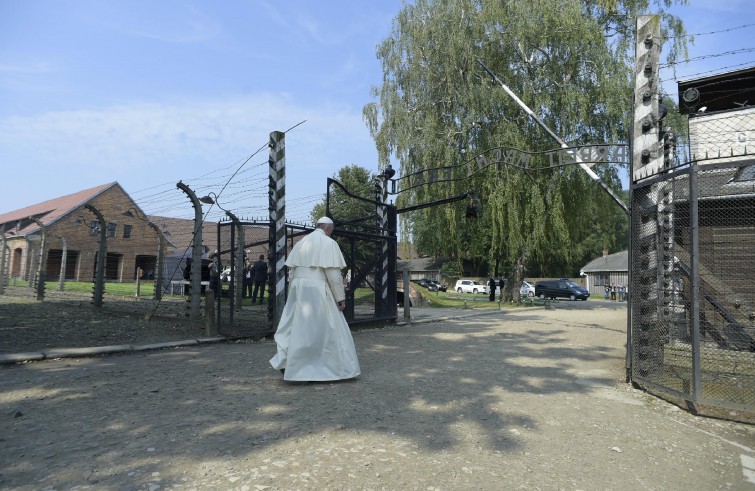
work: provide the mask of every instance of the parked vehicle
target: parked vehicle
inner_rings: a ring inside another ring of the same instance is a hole
[[[535,295],[542,299],[549,298],[553,299],[558,298],[568,298],[573,301],[578,299],[585,300],[590,296],[589,292],[577,284],[567,279],[555,280],[538,281],[535,285]]]
[[[520,297],[534,297],[535,295],[535,287],[533,284],[526,281],[523,281],[521,286],[520,289]]]
[[[473,293],[475,294],[480,293],[487,294],[487,285],[482,284],[477,282],[473,280],[458,280],[454,288],[457,293]]]
[[[448,287],[434,280],[429,280],[430,282],[431,283],[435,285],[437,289],[437,291],[446,292]]]
[[[437,287],[429,280],[425,278],[424,278],[417,280],[413,280],[415,283],[429,290],[430,291],[438,291]]]

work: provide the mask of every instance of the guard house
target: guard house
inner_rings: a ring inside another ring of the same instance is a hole
[[[704,302],[700,303],[703,331],[719,345],[752,350],[755,333],[755,67],[681,82],[678,85],[680,111],[689,116],[690,160],[696,162],[700,170],[698,195],[699,267]],[[686,215],[689,198],[683,185],[676,194],[677,210]],[[676,247],[677,257],[680,263],[686,262],[682,253]]]

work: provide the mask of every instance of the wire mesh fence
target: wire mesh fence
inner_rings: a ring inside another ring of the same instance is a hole
[[[665,174],[634,185],[632,190],[630,359],[632,379],[652,392],[669,395],[694,404],[701,412],[729,408],[755,414],[755,174],[755,160],[744,155],[722,157],[716,152],[717,157],[684,165]]]

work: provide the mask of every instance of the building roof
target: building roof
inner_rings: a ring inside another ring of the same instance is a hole
[[[397,260],[397,269],[401,270],[406,269],[407,265],[409,265],[410,270],[414,272],[429,271],[440,271],[442,266],[448,259],[441,257],[425,257],[408,260]]]
[[[153,215],[149,215],[148,219],[162,230],[166,237],[175,248],[177,252],[190,249],[193,243],[194,233],[194,220]],[[217,222],[204,221],[202,227],[202,243],[211,251],[217,249]]]
[[[679,109],[682,114],[694,114],[704,107],[706,113],[723,110],[738,109],[755,105],[755,66],[744,69],[722,73],[700,78],[678,82]]]
[[[605,272],[628,272],[628,251],[626,250],[620,252],[600,257],[591,261],[583,267],[581,271],[582,273]]]
[[[6,232],[13,230],[17,236],[23,236],[36,231],[40,228],[34,221],[30,221],[28,217],[34,217],[41,221],[46,227],[68,213],[85,204],[96,196],[114,186],[120,186],[116,181],[84,190],[6,213],[0,215],[0,228]]]

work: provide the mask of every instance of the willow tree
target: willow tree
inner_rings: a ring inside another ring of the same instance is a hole
[[[363,109],[383,166],[395,158],[400,164],[399,178],[429,168],[455,166],[448,182],[423,185],[401,192],[397,198],[398,207],[450,197],[473,189],[484,203],[482,218],[466,221],[464,203],[423,209],[402,217],[402,232],[431,253],[472,260],[483,274],[498,274],[497,268],[506,269],[518,284],[527,266],[544,274],[566,274],[601,251],[616,246],[618,222],[627,220],[612,199],[577,166],[551,168],[547,158],[534,156],[527,170],[509,165],[492,165],[470,176],[463,164],[487,149],[504,146],[536,153],[559,147],[483,70],[478,61],[482,60],[557,134],[570,145],[626,142],[631,122],[635,17],[649,9],[647,0],[588,1],[568,0],[418,0],[413,4],[405,4],[394,20],[392,34],[379,45],[376,53],[383,66],[383,85],[372,90],[378,100]],[[611,188],[620,191],[620,167],[603,164],[593,168]],[[683,25],[674,17],[663,13],[664,34],[670,29],[677,36],[683,33]],[[672,2],[661,1],[652,6],[660,12]],[[669,53],[676,55],[679,43]]]

